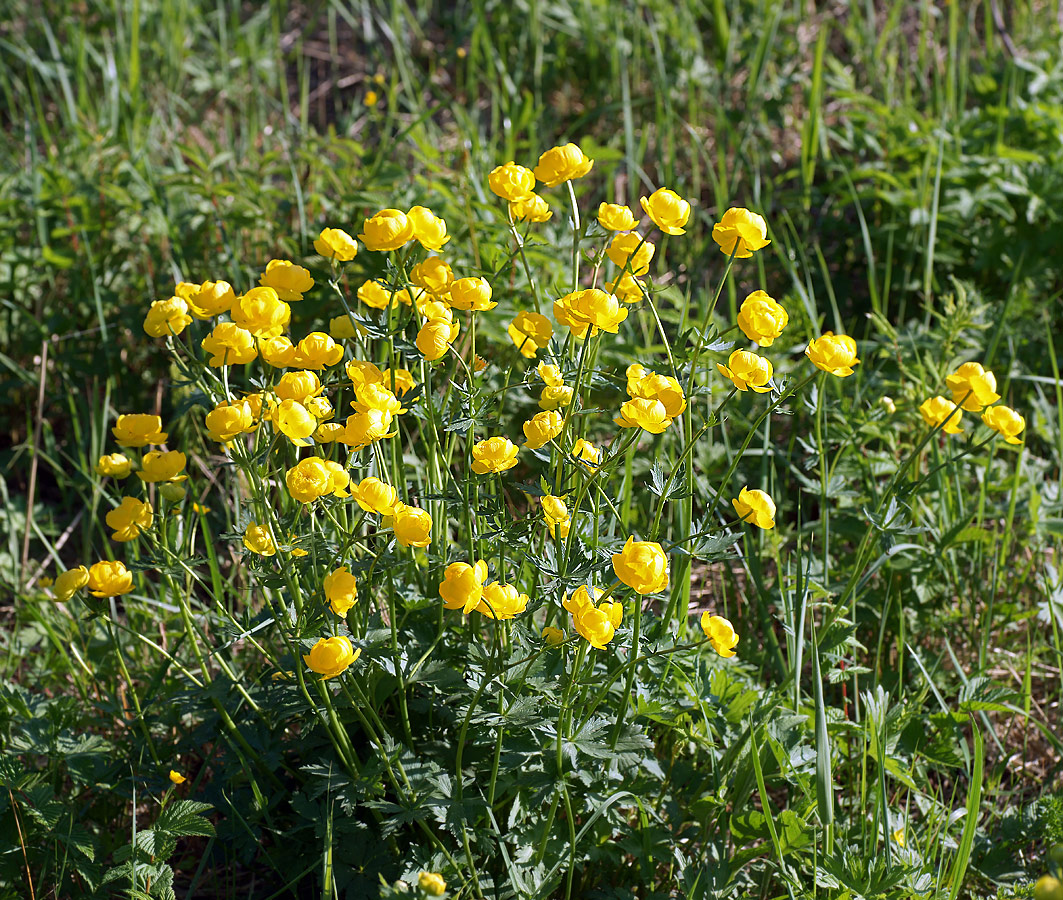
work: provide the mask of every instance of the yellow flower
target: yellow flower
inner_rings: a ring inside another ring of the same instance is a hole
[[[397,209],[384,209],[365,221],[362,234],[357,235],[368,251],[390,251],[399,249],[414,237],[414,226],[405,213]]]
[[[533,193],[536,179],[534,173],[529,169],[511,161],[501,166],[498,166],[489,173],[488,184],[491,191],[503,199],[513,202],[525,199]]]
[[[599,206],[597,216],[599,224],[606,230],[620,232],[633,230],[636,226],[637,222],[630,208],[624,205],[602,202]]]
[[[730,208],[724,214],[720,222],[713,225],[712,238],[720,247],[722,252],[730,257],[733,253],[736,258],[750,258],[754,252],[766,246],[771,242],[766,238],[767,228],[765,220],[759,215],[744,208]]]
[[[472,467],[473,472],[477,474],[500,473],[516,465],[517,461],[518,447],[505,437],[497,436],[475,443],[472,449],[473,462]]]
[[[579,607],[572,612],[574,629],[596,649],[604,649],[614,636],[616,627],[620,625],[622,617],[622,605],[618,602],[613,602],[606,600],[596,607],[592,602]]]
[[[561,387],[563,384],[563,378],[559,367],[555,365],[544,362],[540,362],[536,367],[536,371],[539,376],[547,386],[556,387]]]
[[[356,651],[347,636],[339,635],[319,639],[307,655],[303,656],[304,661],[311,670],[327,679],[340,675],[359,658],[361,651],[359,647]]]
[[[536,179],[551,187],[567,181],[585,176],[592,169],[593,161],[587,158],[579,147],[572,142],[561,146],[556,146],[542,153],[533,173]]]
[[[534,223],[540,223],[549,220],[552,216],[552,212],[546,200],[538,194],[532,193],[527,197],[509,203],[509,215],[514,222],[527,221]]]
[[[433,256],[427,258],[410,269],[410,278],[413,283],[434,297],[439,297],[447,295],[454,280],[453,270],[442,258]]]
[[[701,626],[705,634],[718,654],[724,657],[733,657],[735,653],[733,648],[739,643],[739,637],[735,632],[730,621],[724,617],[712,615],[707,611],[702,614],[701,621]]]
[[[562,605],[569,612],[573,614],[579,610],[596,604],[602,592],[602,591],[589,585],[583,585],[562,599]]]
[[[108,527],[114,530],[111,538],[117,542],[127,542],[135,540],[141,532],[151,528],[153,519],[153,510],[150,504],[128,496],[123,498],[120,506],[108,512],[105,517],[105,521]]]
[[[188,314],[188,305],[186,301],[175,296],[167,299],[153,301],[145,318],[143,329],[151,337],[162,337],[170,335],[178,335],[191,323],[192,319]]]
[[[148,414],[120,414],[111,431],[119,446],[126,448],[138,448],[150,444],[163,444],[169,435],[161,431],[162,424],[160,416]]]
[[[132,470],[132,463],[123,453],[113,453],[100,456],[94,468],[97,475],[104,476],[109,476],[120,480],[128,477]]]
[[[445,220],[437,216],[428,208],[421,206],[415,206],[408,211],[407,217],[413,228],[413,236],[421,245],[424,249],[436,252],[440,251],[443,245],[449,241],[449,237]]]
[[[519,312],[508,328],[508,334],[522,355],[527,358],[534,358],[539,349],[545,348],[553,335],[553,329],[548,319],[541,314],[529,312]]]
[[[379,94],[374,90],[370,90],[365,93],[364,102],[365,106],[369,108],[374,108],[379,102]]]
[[[100,561],[91,566],[88,571],[88,579],[87,586],[91,594],[98,598],[117,596],[130,592],[133,588],[132,574],[121,561]]]
[[[433,521],[429,513],[425,510],[402,503],[396,502],[393,523],[394,532],[398,543],[404,547],[427,547],[431,542],[431,534]]]
[[[535,415],[523,424],[523,430],[526,437],[526,442],[525,446],[529,449],[539,449],[561,433],[564,422],[563,416],[555,411],[543,411]]]
[[[584,439],[580,437],[574,444],[570,452],[570,456],[582,463],[587,470],[592,472],[596,471],[601,461],[601,449],[594,446]]]
[[[539,401],[539,406],[544,410],[553,410],[568,406],[571,401],[573,393],[573,388],[563,385],[553,386],[548,384],[542,390]]]
[[[607,254],[610,260],[619,268],[634,276],[646,274],[649,269],[649,264],[655,254],[655,245],[643,239],[641,235],[636,232],[616,234],[607,249]]]
[[[258,355],[254,337],[249,331],[231,322],[223,322],[216,325],[212,332],[201,341],[201,348],[210,355],[208,365],[214,367],[243,364],[253,361]]]
[[[1025,428],[1025,418],[1012,409],[1003,405],[996,405],[986,409],[981,417],[984,424],[1003,436],[1008,444],[1020,444],[1023,442],[1017,437]]]
[[[444,357],[458,333],[460,326],[442,319],[433,319],[427,321],[420,329],[415,341],[416,347],[428,361],[434,361]]]
[[[382,384],[396,395],[400,397],[409,391],[413,390],[417,384],[412,374],[409,370],[400,368],[393,370],[389,368],[382,373]]]
[[[465,277],[454,281],[451,285],[449,294],[451,306],[457,309],[467,311],[487,311],[497,306],[497,302],[492,301],[492,290],[490,285],[484,277]]]
[[[514,586],[497,582],[492,582],[483,587],[481,600],[476,609],[485,616],[498,620],[511,619],[525,610],[529,599],[527,595],[519,592]]]
[[[380,383],[366,383],[355,388],[355,400],[350,403],[356,413],[362,413],[371,410],[379,410],[387,413],[391,416],[398,415],[408,411],[392,391]]]
[[[353,260],[357,254],[358,246],[354,238],[341,229],[331,228],[324,228],[313,245],[316,252],[321,256],[343,262]]]
[[[314,286],[314,281],[308,270],[287,260],[274,259],[269,261],[265,272],[260,276],[259,284],[264,287],[268,287],[275,290],[280,299],[287,302],[297,302],[302,300],[302,295]]]
[[[584,321],[591,326],[591,335],[596,334],[599,329],[614,334],[618,332],[619,324],[627,318],[628,310],[620,305],[616,297],[599,289],[592,288],[576,292],[570,303],[570,315],[580,321]]]
[[[357,601],[357,582],[355,576],[349,572],[345,565],[329,573],[323,580],[323,590],[333,612],[337,615],[343,617]]]
[[[398,495],[396,489],[377,478],[371,476],[363,479],[356,487],[351,488],[351,495],[363,510],[385,516],[394,516]]]
[[[446,884],[444,878],[438,873],[434,873],[423,871],[418,875],[418,885],[420,889],[430,896],[442,896],[446,890]]]
[[[332,492],[332,474],[323,460],[317,457],[309,457],[302,460],[286,472],[285,479],[289,492],[293,498],[302,503],[310,503],[318,498]]]
[[[182,774],[172,768],[169,772],[169,780],[175,785],[179,785],[185,783],[187,779]]]
[[[542,635],[544,639],[549,646],[557,646],[563,643],[565,639],[565,635],[564,631],[555,627],[547,626],[542,629]]]
[[[905,847],[906,843],[905,833],[903,828],[900,828],[893,831],[891,835],[892,839],[901,847]]]
[[[316,419],[303,404],[296,400],[285,399],[272,411],[272,418],[277,430],[294,442],[302,444],[314,433],[318,424]]]
[[[236,299],[235,293],[230,283],[226,281],[206,281],[197,287],[186,299],[189,313],[196,319],[205,320],[229,312]]]
[[[377,309],[384,309],[388,307],[391,301],[392,293],[378,281],[370,279],[363,283],[356,293],[359,300],[369,307]]]
[[[776,505],[768,494],[760,490],[744,487],[740,492],[739,497],[732,500],[732,504],[739,518],[763,529],[771,529],[775,526],[774,518],[776,511]]]
[[[141,470],[137,474],[138,478],[147,483],[182,481],[187,480],[187,475],[179,474],[186,464],[186,457],[184,453],[179,451],[150,451],[143,456],[141,463]]]
[[[319,377],[314,371],[299,370],[285,373],[274,388],[274,393],[282,400],[293,400],[305,404],[308,400],[321,394],[322,386]]]
[[[666,188],[660,188],[648,197],[640,198],[641,207],[662,232],[672,235],[685,234],[684,227],[688,220],[690,212],[690,204],[673,191]]]
[[[979,412],[986,406],[1000,401],[1000,395],[996,393],[996,380],[994,374],[975,362],[968,362],[961,365],[954,373],[947,376],[946,383],[952,394],[953,404],[961,404],[962,409],[973,412]]]
[[[293,364],[296,351],[290,339],[284,335],[277,335],[271,338],[258,341],[258,351],[262,361],[275,368],[283,368]]]
[[[349,360],[345,366],[345,370],[355,390],[361,386],[369,383],[384,384],[383,373],[375,364],[360,360]]]
[[[347,418],[343,436],[338,439],[355,450],[359,450],[371,443],[394,436],[398,432],[389,432],[392,422],[392,415],[384,410],[370,409],[365,412],[353,414]]]
[[[640,301],[645,296],[646,286],[642,281],[625,272],[617,277],[612,281],[605,282],[605,289],[624,303],[632,304]]]
[[[65,571],[56,577],[53,587],[56,602],[67,602],[80,590],[89,584],[89,570],[84,566],[80,566],[74,569]]]
[[[251,521],[245,528],[243,544],[248,550],[260,556],[271,557],[277,553],[277,547],[268,526]]]
[[[232,404],[222,403],[206,414],[204,423],[210,439],[222,443],[227,443],[235,439],[239,434],[253,431],[256,426],[250,404],[246,401],[238,401]]]
[[[660,544],[656,542],[636,541],[630,536],[621,551],[612,556],[613,569],[619,580],[642,595],[660,592],[667,588],[669,583],[668,560]]]
[[[417,305],[418,311],[425,321],[444,321],[449,324],[454,324],[454,313],[443,299],[436,299],[426,293],[419,298]],[[449,301],[449,294],[445,299]]]
[[[748,294],[741,306],[736,322],[747,338],[762,347],[771,346],[775,339],[779,337],[788,323],[788,315],[783,307],[779,304],[764,291],[759,290]]]
[[[360,335],[364,335],[365,331],[364,327],[358,323],[353,321],[347,313],[330,319],[328,332],[331,337],[336,340],[352,339]]]
[[[727,366],[717,364],[718,371],[729,379],[739,391],[751,390],[758,393],[765,393],[772,389],[773,366],[769,360],[748,350],[735,350],[730,355]]]
[[[958,434],[963,433],[962,423],[962,408],[951,401],[939,395],[928,399],[919,406],[919,410],[926,424],[932,427],[940,427],[947,434]]]
[[[675,377],[662,375],[647,371],[638,366],[637,370],[629,365],[627,373],[627,389],[630,397],[659,401],[664,407],[666,415],[672,419],[682,414],[687,406],[683,389]]]
[[[549,495],[545,495],[541,499],[544,520],[552,537],[563,539],[568,536],[571,525],[571,518],[563,497]]]
[[[444,579],[439,585],[439,593],[447,609],[462,609],[465,615],[477,607],[483,594],[483,585],[488,576],[488,565],[482,560],[478,560],[473,564],[458,562],[449,564],[444,572]]]
[[[267,339],[279,335],[290,322],[291,314],[290,306],[282,299],[273,287],[261,286],[250,290],[237,299],[230,312],[232,323],[259,338]]]
[[[289,365],[318,370],[337,364],[342,359],[344,352],[343,347],[335,342],[331,336],[323,332],[315,331],[303,338],[296,346],[294,355]]]
[[[844,335],[836,335],[828,331],[820,338],[811,340],[805,351],[805,355],[819,368],[839,377],[846,377],[854,373],[852,367],[860,362],[856,355],[857,351],[855,342],[851,337]]]
[[[322,444],[335,442],[341,439],[346,431],[346,424],[335,422],[322,422],[313,433],[313,437],[316,442]]]
[[[652,399],[634,398],[622,404],[619,416],[613,421],[624,428],[641,428],[654,434],[660,434],[668,428],[672,421],[660,400]]]

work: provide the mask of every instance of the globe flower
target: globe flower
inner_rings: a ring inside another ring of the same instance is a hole
[[[511,161],[501,166],[498,166],[489,173],[488,184],[491,191],[503,199],[511,202],[523,200],[532,194],[534,190],[536,178],[533,172],[525,167]]]
[[[191,323],[192,319],[188,314],[188,305],[186,301],[175,296],[167,299],[153,301],[145,318],[143,329],[151,337],[162,337],[170,335],[178,335]]]
[[[377,409],[369,409],[368,411],[354,414],[348,417],[343,435],[339,440],[357,451],[370,444],[383,439],[393,437],[397,432],[389,431],[393,418],[389,412]]]
[[[201,285],[197,283],[183,282],[178,282],[175,286],[174,295],[187,302],[191,300],[200,289]]]
[[[620,581],[642,595],[660,592],[668,587],[669,580],[668,569],[668,559],[660,544],[656,542],[636,541],[630,536],[620,552],[612,556],[613,569]]]
[[[133,590],[133,579],[132,574],[121,561],[100,561],[89,567],[87,586],[93,597],[102,598],[123,595]]]
[[[285,399],[272,411],[272,417],[274,424],[279,431],[294,442],[299,443],[303,442],[313,434],[318,424],[316,419],[303,404],[296,400]]]
[[[758,290],[747,295],[740,308],[736,322],[747,338],[762,347],[771,346],[775,339],[779,337],[788,323],[788,315],[783,307],[779,304],[764,291]]]
[[[442,896],[446,891],[446,883],[441,874],[423,871],[418,875],[418,887],[426,894],[432,896]]]
[[[150,444],[160,444],[165,442],[168,435],[161,431],[161,416],[147,414],[120,414],[111,431],[119,446],[126,448],[138,448]]]
[[[422,295],[417,304],[417,310],[425,321],[439,320],[450,324],[454,324],[454,315],[450,306],[442,299],[436,299],[427,293]],[[449,294],[446,299],[449,303]]]
[[[732,500],[732,504],[739,518],[763,529],[771,529],[775,526],[774,518],[776,511],[776,505],[769,495],[762,491],[745,487],[740,492],[739,497]]]
[[[179,451],[150,451],[143,456],[141,463],[141,469],[137,474],[138,478],[147,483],[170,482],[177,482],[186,480],[188,476],[180,474],[186,463],[186,455]]]
[[[350,403],[356,413],[366,412],[373,409],[385,412],[392,416],[398,415],[408,411],[392,391],[380,383],[366,383],[358,386],[355,390],[355,400]]]
[[[371,476],[365,478],[355,487],[351,488],[351,495],[363,510],[385,516],[394,516],[398,495],[396,489],[377,478]]]
[[[428,361],[434,361],[443,357],[458,334],[459,326],[455,323],[448,322],[442,319],[433,319],[426,322],[420,329],[415,341],[416,347]]]
[[[290,339],[284,335],[277,335],[269,339],[259,340],[258,345],[259,355],[263,361],[273,368],[284,368],[292,365],[296,352],[295,348]]]
[[[655,254],[655,245],[650,242],[644,240],[642,236],[636,232],[616,234],[607,249],[607,254],[610,260],[621,269],[634,276],[646,274],[649,269],[649,264]]]
[[[525,610],[529,599],[527,595],[520,593],[514,586],[497,582],[492,582],[483,587],[481,599],[475,610],[490,618],[498,620],[511,619]]]
[[[620,232],[633,230],[637,224],[635,217],[630,208],[624,205],[602,202],[599,206],[597,216],[599,224],[606,230]]]
[[[718,654],[723,657],[731,657],[735,655],[734,648],[740,640],[735,632],[730,621],[723,617],[710,614],[707,610],[701,616],[701,626],[706,636]]]
[[[544,411],[535,415],[523,424],[523,430],[526,437],[526,442],[525,446],[529,449],[538,449],[542,447],[561,433],[564,423],[563,415],[555,411]]]
[[[597,602],[602,593],[600,589],[587,585],[582,585],[570,594],[562,598],[562,605],[564,609],[573,614],[579,610],[589,606],[593,607]]]
[[[962,423],[962,407],[958,407],[955,403],[940,395],[928,399],[919,406],[919,410],[926,424],[932,427],[939,427],[947,434],[958,434],[963,433]]]
[[[333,339],[338,340],[352,339],[358,336],[366,333],[365,328],[359,323],[352,321],[351,317],[346,313],[340,316],[329,319],[328,333]]]
[[[738,258],[748,258],[771,242],[766,238],[767,228],[765,220],[759,215],[744,208],[730,208],[724,214],[720,222],[713,226],[712,237],[724,254]]]
[[[393,521],[393,528],[398,543],[404,547],[427,547],[431,542],[431,534],[433,521],[428,511],[396,501]]]
[[[674,376],[667,376],[643,370],[641,376],[635,368],[628,366],[627,390],[631,397],[659,401],[664,407],[666,415],[673,419],[683,413],[687,405],[682,387]]]
[[[304,404],[321,393],[323,388],[319,376],[313,371],[300,370],[285,373],[274,387],[274,393],[282,400],[293,400]]]
[[[230,311],[232,323],[259,338],[267,339],[279,335],[290,322],[291,314],[290,306],[282,299],[273,287],[261,286],[250,290],[238,298]]]
[[[345,565],[329,573],[323,580],[322,584],[326,599],[329,603],[332,611],[337,615],[342,617],[347,615],[348,611],[353,607],[357,600],[357,581],[354,575],[348,571]]]
[[[534,358],[539,349],[546,347],[553,335],[553,329],[548,319],[541,314],[529,312],[519,312],[508,328],[508,334],[522,355],[527,358]]]
[[[101,476],[109,476],[120,480],[129,476],[132,470],[132,464],[128,457],[121,453],[113,453],[100,456],[94,468],[97,475]]]
[[[398,209],[389,208],[380,211],[364,222],[363,233],[357,236],[369,251],[391,251],[399,249],[414,237],[414,225],[405,214]]]
[[[56,602],[67,602],[80,590],[89,584],[89,570],[84,566],[80,566],[74,569],[65,571],[56,577],[53,587]]]
[[[439,585],[439,593],[446,609],[461,609],[466,614],[478,606],[483,593],[483,586],[488,576],[488,565],[482,560],[478,560],[473,564],[458,562],[452,563],[444,570],[444,579]]]
[[[622,606],[619,602],[603,601],[598,607],[590,604],[579,607],[572,613],[573,625],[576,631],[596,649],[604,649],[613,638],[622,618]]]
[[[268,526],[252,521],[245,528],[243,544],[248,550],[257,555],[267,557],[274,556],[278,549]]]
[[[449,294],[451,306],[457,309],[467,311],[487,311],[497,306],[497,302],[492,302],[492,290],[490,284],[482,277],[465,277],[454,281],[451,285]]]
[[[562,539],[568,536],[571,525],[571,518],[563,497],[545,495],[541,499],[544,520],[552,537]]]
[[[358,245],[354,238],[341,229],[325,228],[315,240],[313,245],[316,252],[321,256],[343,262],[353,260],[357,254]]]
[[[380,384],[384,383],[383,373],[375,364],[360,360],[349,360],[345,366],[345,370],[352,383],[353,388],[357,391],[360,386],[371,383]]]
[[[558,323],[569,328],[573,336],[582,339],[586,337],[591,326],[589,321],[575,309],[574,302],[580,291],[567,293],[553,302],[553,314]]]
[[[441,250],[443,245],[450,240],[445,220],[435,215],[430,209],[420,206],[414,206],[407,214],[407,218],[413,229],[413,238],[417,240],[425,250],[437,252]]]
[[[655,399],[636,398],[627,401],[621,406],[620,415],[613,421],[624,428],[641,428],[654,434],[660,434],[668,428],[672,421],[662,403]]]
[[[331,492],[332,475],[324,461],[317,457],[309,457],[302,460],[287,471],[285,479],[289,492],[293,498],[302,503],[307,504]]]
[[[536,368],[536,372],[546,385],[555,387],[559,387],[563,385],[563,378],[559,367],[555,365],[544,362],[540,362]]]
[[[597,333],[599,329],[614,334],[618,332],[619,326],[628,316],[628,310],[620,305],[616,297],[599,289],[592,288],[580,291],[572,295],[569,307],[570,317],[590,325],[592,335]]]
[[[210,355],[207,364],[212,367],[245,364],[254,360],[258,354],[252,333],[232,322],[223,322],[216,325],[211,333],[201,340],[201,348]]]
[[[441,297],[447,295],[454,280],[453,270],[442,258],[433,256],[427,258],[410,269],[410,278],[413,283],[434,297]]]
[[[356,295],[361,302],[374,309],[386,309],[391,302],[392,292],[376,280],[369,279],[358,288]]]
[[[335,422],[322,422],[313,433],[313,437],[316,442],[321,444],[332,443],[341,440],[346,431],[346,424]]]
[[[996,393],[996,380],[994,374],[974,361],[962,364],[954,373],[946,377],[946,384],[951,392],[954,404],[958,404],[966,411],[979,412],[986,406],[1000,401],[1000,395]]]
[[[349,485],[351,480],[348,472],[340,463],[330,460],[323,461],[329,473],[329,484],[328,493],[335,496],[346,497],[350,496],[346,489]]]
[[[540,408],[548,411],[566,407],[570,404],[573,394],[573,388],[565,385],[546,385],[540,394],[539,403]]]
[[[605,282],[605,289],[624,303],[632,304],[641,301],[646,293],[645,283],[634,277],[630,273],[624,272],[611,281]]]
[[[538,194],[533,193],[520,200],[510,202],[508,208],[510,217],[514,222],[527,221],[534,223],[540,223],[549,220],[553,214],[546,200]]]
[[[314,281],[308,270],[287,260],[274,259],[269,261],[265,272],[260,276],[259,284],[264,287],[268,287],[275,290],[280,299],[287,302],[297,302],[302,300],[302,295],[311,289],[314,285]]]
[[[542,629],[542,636],[547,644],[552,647],[556,647],[563,643],[565,639],[565,635],[564,631],[555,627],[547,626]]]
[[[821,338],[811,340],[805,351],[805,355],[819,368],[839,377],[846,377],[854,373],[852,367],[861,361],[855,356],[857,351],[855,342],[851,337],[844,335],[836,335],[828,331]]]
[[[673,191],[666,188],[660,188],[648,197],[639,198],[642,208],[660,230],[666,234],[677,235],[686,233],[684,227],[688,220],[690,212],[690,204]]]
[[[601,461],[601,450],[580,437],[574,444],[570,452],[570,456],[582,463],[589,472],[595,472]]]
[[[185,299],[188,305],[188,312],[196,319],[205,320],[229,312],[236,299],[235,293],[230,283],[226,281],[207,281],[197,286]]]
[[[414,389],[417,385],[413,375],[409,370],[398,368],[393,370],[389,368],[382,373],[382,384],[398,397],[399,397]]]
[[[343,347],[335,342],[331,336],[323,332],[315,331],[305,337],[296,345],[294,354],[289,364],[293,366],[300,366],[306,369],[320,370],[328,366],[336,365],[343,358],[344,352]]]
[[[729,379],[739,391],[751,390],[758,393],[770,392],[773,373],[771,361],[748,350],[735,350],[730,355],[727,366],[717,364],[718,371]]]
[[[250,404],[246,401],[239,401],[231,404],[223,402],[206,414],[205,425],[210,439],[222,443],[228,443],[240,434],[252,431],[256,427]]]
[[[579,147],[572,142],[561,146],[555,146],[540,155],[538,164],[533,171],[535,178],[551,187],[567,181],[583,177],[592,169],[593,161],[587,158]]]
[[[303,656],[304,662],[311,670],[327,679],[335,677],[341,674],[360,657],[361,648],[355,650],[348,637],[341,635],[319,639],[307,655]]]
[[[505,437],[497,436],[475,443],[472,449],[473,462],[472,467],[473,472],[477,474],[500,473],[516,465],[517,461],[518,447]]]
[[[1003,405],[996,405],[986,409],[981,417],[984,424],[1003,436],[1008,444],[1019,444],[1023,442],[1017,437],[1025,428],[1025,418],[1012,409]]]

